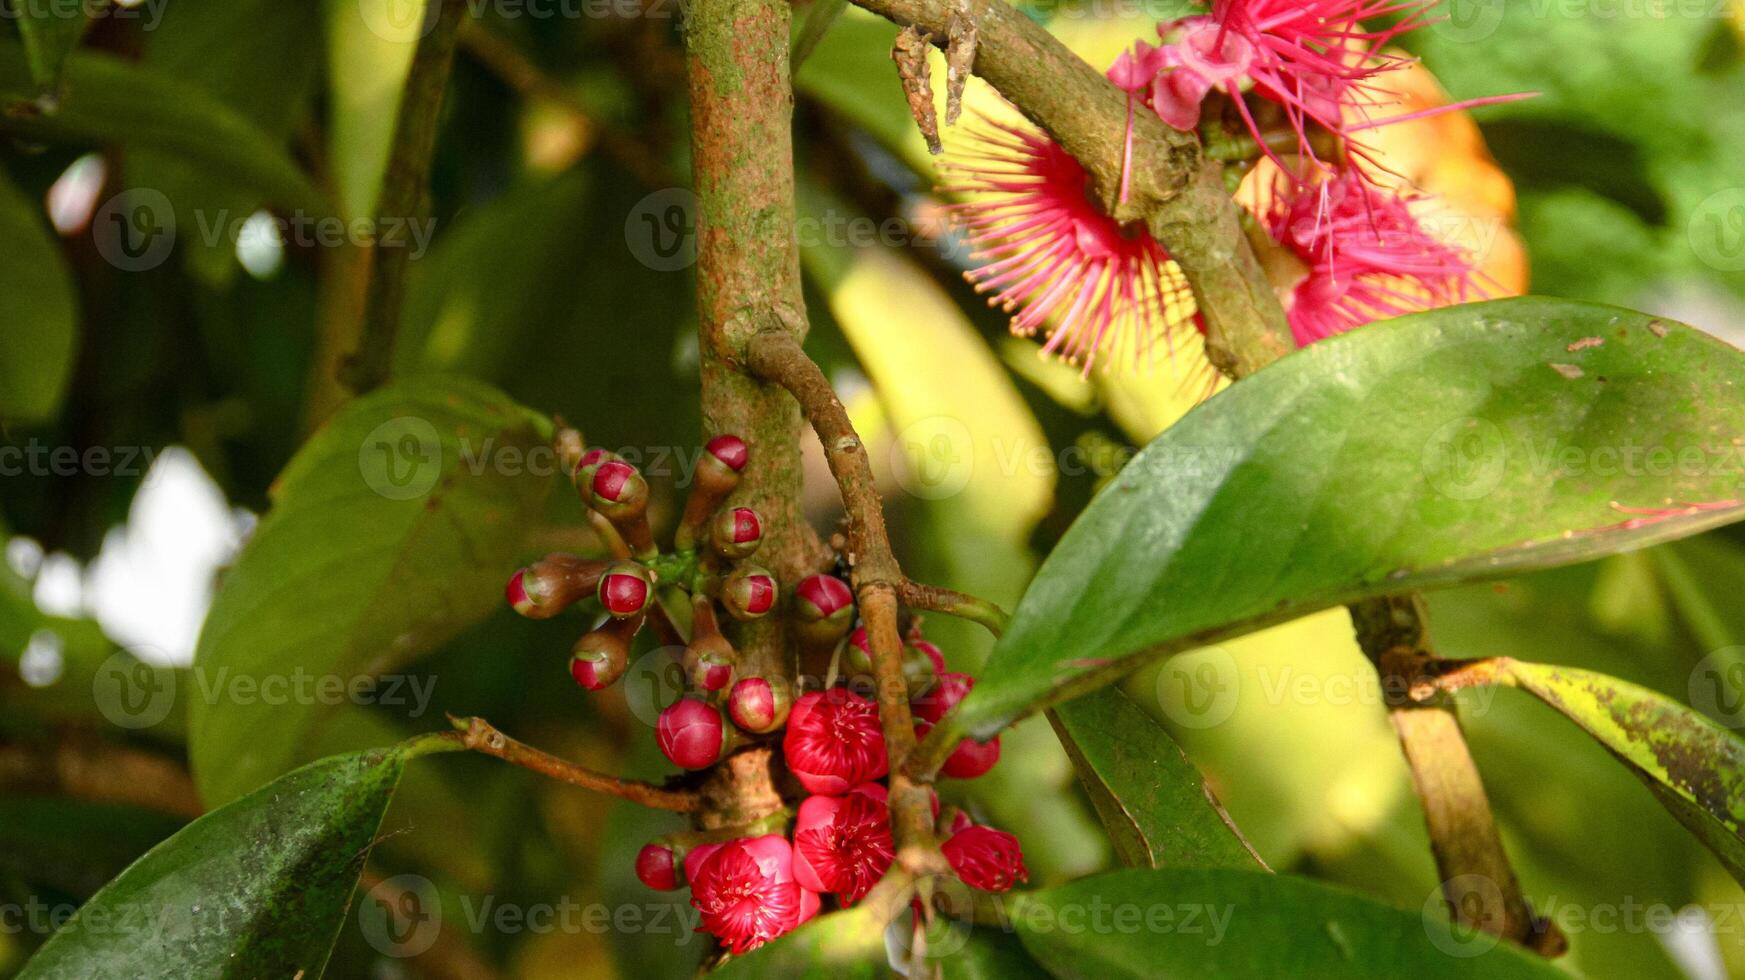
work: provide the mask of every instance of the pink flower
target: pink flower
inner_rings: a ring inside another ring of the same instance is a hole
[[[1088,177],[1082,166],[1062,148],[1032,128],[993,122],[968,130],[971,148],[940,166],[948,181],[941,191],[966,198],[949,209],[971,243],[976,266],[965,274],[980,292],[991,292],[990,303],[1013,313],[1011,330],[1021,337],[1047,332],[1045,351],[1083,365],[1087,375],[1098,360],[1118,356],[1147,362],[1161,338],[1172,352],[1175,339],[1199,325],[1186,280],[1160,244],[1140,225],[1125,226],[1102,211],[1088,196]]]
[[[1122,54],[1107,73],[1110,80],[1177,130],[1191,130],[1199,125],[1202,103],[1213,89],[1225,91],[1263,152],[1283,170],[1302,181],[1333,168],[1316,156],[1308,132],[1315,126],[1341,137],[1350,156],[1361,163],[1379,167],[1353,134],[1392,122],[1519,98],[1514,95],[1467,101],[1401,117],[1368,119],[1368,108],[1378,102],[1372,80],[1378,75],[1407,65],[1406,58],[1382,50],[1399,36],[1424,24],[1430,3],[1425,0],[1215,0],[1211,13],[1158,24],[1161,46],[1137,42],[1132,52]],[[1296,136],[1296,153],[1310,162],[1309,173],[1287,166],[1244,98],[1247,89],[1278,105]],[[1375,29],[1365,28],[1363,20],[1393,20]]]
[[[1008,890],[1018,882],[1028,880],[1028,871],[1023,862],[1021,847],[1016,837],[1009,833],[984,826],[971,826],[957,832],[942,845],[942,852],[952,868],[966,884],[982,890],[1000,892]]]
[[[885,788],[877,783],[865,783],[852,789],[845,797],[811,796],[800,804],[794,831],[794,874],[801,886],[815,891],[836,893],[845,906],[859,901],[888,869],[894,858],[894,843],[890,827]]]
[[[1261,218],[1272,237],[1300,260],[1306,271],[1286,297],[1287,315],[1297,344],[1304,345],[1373,321],[1485,297],[1472,256],[1433,237],[1411,213],[1412,198],[1371,184],[1354,171],[1345,171],[1332,179],[1311,187],[1279,181],[1262,207]]]
[[[884,776],[889,768],[876,704],[842,688],[821,692],[811,692],[798,699],[790,713],[782,747],[789,768],[807,790],[815,794],[838,795],[859,784]]]
[[[702,914],[698,928],[719,938],[735,956],[746,953],[802,924],[819,910],[819,896],[799,886],[793,876],[793,850],[783,836],[774,834],[755,838],[741,838],[722,845],[701,845],[688,853],[684,861],[686,877],[691,883],[693,906]]]

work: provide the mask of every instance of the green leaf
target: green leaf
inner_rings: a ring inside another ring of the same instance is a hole
[[[1094,688],[1150,659],[1370,596],[1433,587],[1580,561],[1691,534],[1745,517],[1737,486],[1734,438],[1745,429],[1745,356],[1696,329],[1613,308],[1540,297],[1451,308],[1372,325],[1302,350],[1207,401],[1149,445],[1094,499],[1038,573],[959,716],[966,733],[985,739],[1022,714]],[[1678,507],[1651,517],[1632,509]]]
[[[232,109],[281,146],[301,124],[305,126],[321,63],[320,18],[315,4],[261,0],[178,0],[165,6],[162,25],[149,33],[142,61],[152,69],[201,90]],[[228,181],[228,174],[181,158],[140,151],[128,154],[123,164],[127,185],[161,190],[182,214],[183,226],[203,233],[179,236],[186,253],[212,281],[222,282],[236,271],[235,244],[244,221],[262,205],[260,190]],[[198,229],[189,215],[197,215],[203,223]]]
[[[8,325],[0,333],[0,422],[40,422],[52,419],[58,412],[73,368],[78,326],[77,302],[69,268],[45,219],[43,210],[0,174],[0,241],[6,242],[6,256],[0,260],[0,322]]]
[[[1107,687],[1056,707],[1048,716],[1123,863],[1137,867],[1213,867],[1252,869],[1261,865],[1203,778],[1165,729],[1117,687]]]
[[[15,17],[23,44],[25,61],[32,81],[40,92],[49,96],[51,102],[61,83],[63,65],[70,52],[78,45],[90,23],[90,14],[95,8],[87,3],[44,3],[39,0],[9,0],[6,5]]]
[[[191,756],[196,781],[209,806],[232,799],[305,760],[312,729],[353,698],[349,687],[406,664],[499,607],[503,583],[520,553],[524,531],[542,512],[556,463],[534,450],[546,448],[550,424],[483,383],[430,376],[399,383],[348,404],[299,451],[275,485],[274,504],[223,581],[198,642],[190,694]],[[401,677],[394,706],[381,688],[381,705],[411,719],[420,708],[409,680]],[[335,697],[335,682],[348,692]]]
[[[1503,659],[1497,662],[1505,677],[1569,718],[1604,746],[1642,780],[1669,812],[1716,854],[1735,878],[1745,885],[1745,741],[1694,710],[1646,688],[1596,672]]]
[[[84,905],[29,962],[19,977],[317,977],[325,966],[406,759],[419,752],[409,743],[389,749],[327,758],[296,770],[247,796],[205,815],[147,853]]]
[[[1015,936],[995,930],[975,929],[966,936],[962,947],[939,957],[938,961],[944,980],[1025,980],[1029,978],[1046,978],[1050,975],[1029,955]]]
[[[43,796],[9,795],[0,802],[0,839],[8,844],[0,853],[0,870],[80,898],[92,895],[151,848],[185,826],[185,818],[132,806]]]
[[[889,975],[884,940],[884,930],[870,902],[842,911],[819,916],[799,929],[741,957],[734,958],[709,975],[720,980],[764,980],[771,977],[792,978],[796,980],[853,980],[860,978],[881,980]]]
[[[80,51],[69,57],[66,69],[70,96],[54,114],[0,113],[0,132],[40,141],[97,145],[113,143],[161,151],[199,165],[208,173],[223,174],[228,182],[257,190],[273,204],[323,217],[332,213],[325,196],[293,162],[283,145],[208,93],[159,70],[99,53]],[[31,86],[16,44],[0,41],[0,106],[28,100]]]
[[[797,69],[809,56],[848,6],[847,0],[813,0],[806,8],[803,18],[796,27],[790,50],[790,70]]]
[[[1129,870],[1089,878],[1045,891],[1017,896],[1009,914],[1026,949],[1054,975],[1061,978],[1217,977],[1223,980],[1310,980],[1414,977],[1418,980],[1568,978],[1568,974],[1489,935],[1455,933],[1439,912],[1403,911],[1330,886],[1291,876],[1215,869]]]

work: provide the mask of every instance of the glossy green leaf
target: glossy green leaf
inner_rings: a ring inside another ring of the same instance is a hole
[[[554,484],[547,422],[482,383],[430,376],[398,383],[350,403],[300,450],[276,483],[272,507],[225,578],[208,615],[196,653],[190,711],[192,764],[197,783],[209,806],[228,801],[305,760],[311,729],[347,703],[370,703],[412,720],[420,709],[414,678],[399,676],[394,688],[371,688],[369,678],[395,670],[496,609],[524,538]]]
[[[1664,807],[1718,856],[1735,878],[1745,885],[1745,741],[1698,712],[1646,688],[1596,672],[1503,659],[1499,665],[1509,681],[1526,690],[1579,725],[1642,779]]]
[[[61,81],[63,65],[70,52],[78,45],[90,23],[90,14],[98,8],[88,3],[45,3],[20,0],[16,5],[8,3],[9,12],[17,24],[23,44],[25,62],[32,80],[39,91],[49,95],[51,106]]]
[[[884,978],[889,975],[883,930],[869,902],[843,911],[821,915],[793,932],[743,956],[734,958],[709,976],[722,980],[763,980],[774,977],[802,980],[846,980]]]
[[[271,203],[319,217],[332,213],[325,196],[292,160],[283,145],[204,90],[153,68],[95,52],[79,51],[68,59],[66,69],[70,95],[54,114],[0,113],[0,132],[39,141],[98,145],[117,144],[159,151],[197,165],[231,183],[255,189]],[[0,41],[0,105],[28,99],[31,83],[16,44]],[[182,219],[193,226],[193,215]]]
[[[303,767],[197,820],[147,853],[84,905],[27,964],[21,978],[96,977],[183,978],[320,976],[348,909],[365,861],[406,760],[417,750],[401,747],[328,758]]]
[[[0,333],[0,421],[39,422],[52,419],[58,411],[73,369],[78,326],[77,303],[70,272],[41,208],[0,175],[0,241],[6,242],[6,255],[0,259],[0,322],[8,325]]]
[[[1090,690],[1152,658],[1361,598],[1576,562],[1689,534],[1745,517],[1737,483],[1734,440],[1745,427],[1745,355],[1698,330],[1620,309],[1529,297],[1451,308],[1372,325],[1302,350],[1207,401],[1149,445],[1091,503],[1038,573],[975,690],[958,709],[966,731],[985,738],[1024,713]]]
[[[1199,869],[1114,872],[1012,899],[1010,917],[1024,946],[1054,975],[1069,980],[1174,977],[1217,977],[1221,980],[1348,980],[1414,978],[1418,980],[1521,980],[1569,977],[1563,971],[1494,937],[1453,932],[1440,911],[1404,911],[1349,892],[1301,878],[1244,871]]]
[[[1252,869],[1261,865],[1201,775],[1164,728],[1117,687],[1110,686],[1056,707],[1048,716],[1123,863],[1139,868],[1214,867]]]

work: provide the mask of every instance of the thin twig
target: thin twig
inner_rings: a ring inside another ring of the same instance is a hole
[[[994,602],[946,588],[918,583],[905,578],[898,586],[899,599],[910,608],[940,613],[979,624],[997,638],[1003,635],[1009,624],[1009,615]]]
[[[676,179],[654,153],[641,143],[598,119],[571,87],[548,73],[513,44],[476,20],[464,26],[460,39],[461,48],[470,58],[524,98],[542,101],[562,110],[579,132],[583,153],[596,146],[604,150],[609,157],[651,187],[670,187]]]
[[[848,519],[849,558],[861,614],[867,627],[882,724],[891,770],[890,802],[899,848],[906,851],[906,860],[922,862],[932,834],[931,798],[922,782],[903,768],[916,743],[906,684],[902,669],[902,641],[897,622],[898,590],[906,581],[889,543],[882,506],[865,447],[823,371],[808,356],[789,332],[767,329],[752,336],[746,346],[746,364],[753,374],[790,391],[817,433],[842,496]]]
[[[593,771],[510,738],[482,718],[451,718],[467,749],[498,758],[509,763],[573,785],[614,796],[652,808],[684,813],[696,812],[700,805],[700,797],[695,791],[671,789],[633,780],[626,780]]]

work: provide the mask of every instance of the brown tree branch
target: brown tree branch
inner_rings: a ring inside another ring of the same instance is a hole
[[[163,756],[85,736],[67,734],[52,744],[37,745],[19,744],[0,745],[0,786],[10,791],[29,791],[59,795],[95,802],[125,804],[191,819],[205,812],[198,793],[185,767]]]
[[[463,719],[451,717],[461,742],[466,749],[495,757],[512,764],[573,785],[617,797],[652,808],[684,813],[697,812],[702,798],[696,791],[671,789],[637,781],[626,780],[593,771],[510,738],[481,717]]]

